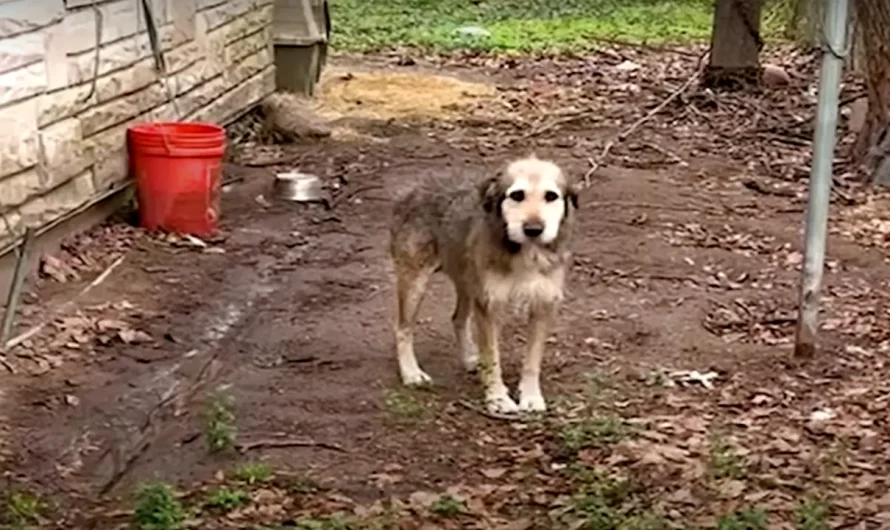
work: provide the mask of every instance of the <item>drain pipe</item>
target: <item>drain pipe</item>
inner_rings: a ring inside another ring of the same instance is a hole
[[[813,146],[813,160],[809,183],[809,197],[805,228],[805,251],[800,288],[799,308],[794,355],[798,357],[812,357],[816,351],[816,341],[818,329],[818,312],[823,276],[832,176],[832,168],[835,146],[841,75],[847,50],[847,30],[848,0],[827,0],[823,32],[823,55],[820,76],[817,117]]]

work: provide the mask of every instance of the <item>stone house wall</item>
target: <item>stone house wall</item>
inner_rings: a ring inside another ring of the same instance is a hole
[[[168,92],[157,73],[140,0],[0,0],[0,248],[4,247],[27,226],[39,227],[125,185],[128,179],[126,137],[127,126],[140,121],[176,119],[176,106],[184,119],[227,123],[274,90],[275,76],[272,29],[273,0],[151,0],[168,71],[169,91],[175,95],[176,105],[169,103]],[[96,70],[96,35],[102,35]]]

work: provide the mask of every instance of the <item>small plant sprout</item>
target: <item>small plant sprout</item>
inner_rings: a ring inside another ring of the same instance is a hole
[[[235,479],[248,485],[253,485],[267,481],[273,476],[273,469],[269,464],[260,462],[249,462],[239,466],[234,473]]]
[[[451,518],[463,514],[465,511],[465,506],[463,501],[451,495],[445,494],[436,499],[430,507],[430,511],[435,515],[446,518]]]
[[[210,492],[205,503],[206,507],[219,509],[228,512],[246,505],[249,499],[248,493],[242,490],[236,489],[232,489],[225,487],[221,487]]]
[[[25,528],[38,522],[42,511],[46,507],[39,497],[30,493],[18,491],[9,491],[6,496],[3,512],[0,516],[0,521],[9,524],[11,528],[16,529]]]
[[[180,530],[185,520],[185,513],[182,505],[169,485],[161,483],[144,484],[137,490],[134,517],[135,526],[140,530]]]
[[[800,503],[795,511],[794,520],[795,530],[829,530],[828,520],[829,514],[829,509],[827,505],[819,499],[807,498]]]
[[[236,436],[235,415],[233,409],[232,399],[222,394],[217,394],[211,401],[207,417],[205,429],[205,435],[208,451],[212,453],[216,453],[229,450],[235,447]]]
[[[572,451],[578,451],[587,447],[607,445],[619,442],[629,436],[629,428],[622,418],[615,415],[605,415],[585,419],[579,422],[566,425],[563,429],[561,435],[563,446]]]
[[[728,442],[726,438],[720,435],[714,435],[711,440],[707,462],[707,472],[710,478],[714,480],[731,479],[737,480],[743,478],[745,474],[746,461],[741,455],[736,452],[732,445]]]

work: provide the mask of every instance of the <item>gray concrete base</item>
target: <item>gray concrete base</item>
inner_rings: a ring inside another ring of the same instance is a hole
[[[314,96],[316,86],[326,59],[327,46],[324,42],[311,45],[287,45],[279,44],[275,45],[276,83],[276,89],[280,91],[300,93]]]

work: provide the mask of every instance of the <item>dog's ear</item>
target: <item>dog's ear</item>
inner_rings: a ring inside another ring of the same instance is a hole
[[[499,198],[499,182],[500,178],[498,174],[484,179],[478,184],[478,190],[480,201],[485,211],[490,213],[494,210]]]
[[[566,187],[565,198],[567,202],[567,207],[569,203],[573,208],[577,210],[579,206],[578,197],[578,190],[577,185],[573,182],[569,182]]]

